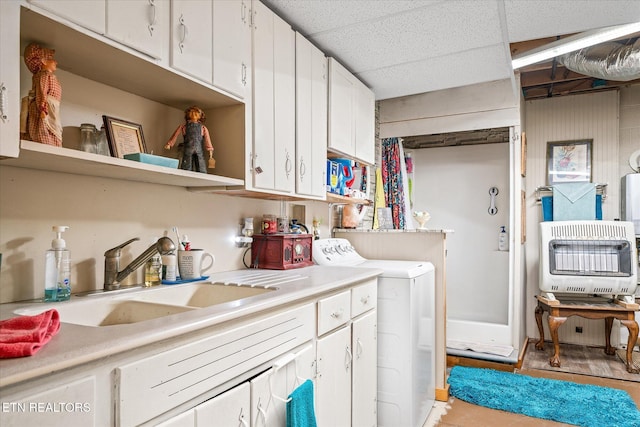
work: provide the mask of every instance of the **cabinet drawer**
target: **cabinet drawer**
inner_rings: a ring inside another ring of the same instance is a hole
[[[366,283],[353,288],[351,298],[351,314],[353,318],[377,306],[377,279],[374,279]]]
[[[321,335],[344,324],[350,320],[351,316],[350,304],[351,296],[351,291],[349,290],[333,296],[319,300],[318,303],[318,335]]]

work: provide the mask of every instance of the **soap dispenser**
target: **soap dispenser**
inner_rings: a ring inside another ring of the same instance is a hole
[[[160,253],[156,252],[145,264],[144,281],[144,287],[156,286],[161,284],[162,276],[162,259]],[[158,239],[153,237],[151,244],[154,244]]]
[[[62,233],[70,228],[67,226],[53,226],[52,229],[56,234],[56,238],[52,240],[52,245],[51,249],[47,250],[45,257],[45,294],[44,301],[48,302],[65,301],[70,299],[71,290],[70,275],[70,252],[66,248],[66,242],[62,238]]]
[[[505,226],[501,226],[501,229],[499,233],[498,246],[499,250],[502,251],[508,251],[509,249],[509,242],[508,233]]]

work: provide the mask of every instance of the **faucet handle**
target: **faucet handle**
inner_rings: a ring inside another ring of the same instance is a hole
[[[105,257],[119,257],[121,253],[122,248],[135,241],[137,241],[141,239],[136,237],[129,240],[111,249],[107,250],[104,254]]]

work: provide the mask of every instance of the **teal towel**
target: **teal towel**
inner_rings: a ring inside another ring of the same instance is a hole
[[[286,403],[286,427],[317,427],[314,406],[313,382],[308,379],[288,396],[290,400]]]
[[[566,183],[553,186],[553,221],[579,220],[592,220],[596,219],[596,188],[594,183]]]

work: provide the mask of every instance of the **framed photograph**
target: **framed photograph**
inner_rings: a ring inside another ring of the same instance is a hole
[[[592,150],[592,145],[593,139],[587,140],[564,141],[552,142],[547,142],[547,185],[551,185],[560,183],[583,182],[591,182]]]
[[[103,115],[103,119],[107,138],[112,156],[122,158],[127,154],[138,153],[146,153],[146,149],[142,126],[138,124],[115,118]]]
[[[526,177],[526,164],[527,152],[526,137],[526,133],[522,131],[521,142],[521,175],[522,177]]]

